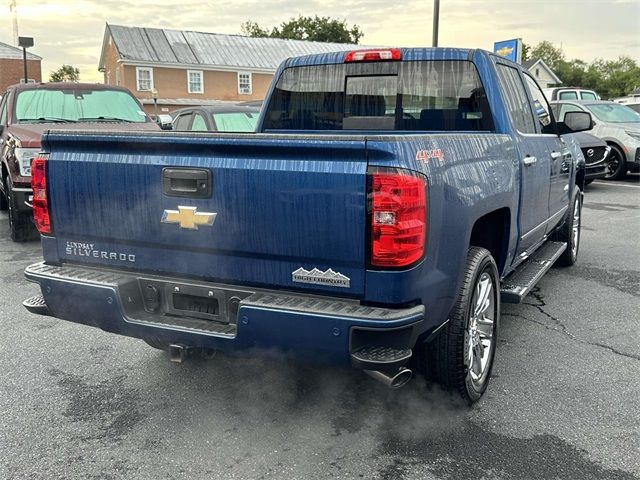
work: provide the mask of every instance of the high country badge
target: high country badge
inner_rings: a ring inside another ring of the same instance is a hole
[[[316,268],[309,271],[301,267],[292,273],[292,282],[313,284],[337,287],[350,288],[350,278],[338,272],[329,269],[324,272]]]

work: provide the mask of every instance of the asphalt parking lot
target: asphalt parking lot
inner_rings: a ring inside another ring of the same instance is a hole
[[[7,214],[0,213],[0,479],[90,478],[95,479],[277,479],[361,478],[366,479],[634,479],[640,476],[640,177],[631,175],[625,182],[596,182],[586,189],[580,261],[573,269],[553,269],[521,306],[504,305],[496,364],[488,394],[471,411],[444,393],[415,382],[394,393],[359,372],[297,365],[283,361],[217,357],[209,361],[176,365],[140,341],[108,334],[96,329],[28,314],[20,302],[38,290],[23,279],[23,267],[40,259],[39,243],[15,244],[9,240]]]

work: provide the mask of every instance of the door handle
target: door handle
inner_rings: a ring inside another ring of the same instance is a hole
[[[530,166],[536,163],[537,162],[537,158],[532,156],[529,156],[524,158],[523,162],[525,166]]]
[[[551,153],[551,158],[553,159],[557,159],[563,156],[564,155],[560,152],[555,152],[555,151]]]

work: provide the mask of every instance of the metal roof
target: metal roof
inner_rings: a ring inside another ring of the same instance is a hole
[[[23,52],[21,48],[17,47],[1,42],[0,43],[0,59],[23,59]],[[27,60],[41,60],[41,57],[38,56],[27,51]]]
[[[105,33],[105,46],[107,39],[107,34],[111,36],[122,60],[158,64],[174,64],[205,67],[225,67],[264,70],[276,70],[280,63],[288,57],[340,51],[363,47],[358,45],[269,38],[255,38],[239,35],[234,35],[175,30],[107,25]],[[99,67],[104,68],[104,47]]]

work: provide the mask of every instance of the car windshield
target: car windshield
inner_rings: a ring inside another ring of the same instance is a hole
[[[211,114],[216,126],[218,132],[254,132],[256,128],[258,117],[259,116],[258,112],[229,112],[225,113],[217,113]]]
[[[48,89],[24,90],[17,95],[15,115],[17,121],[21,123],[54,122],[99,121],[110,122],[117,121],[137,123],[143,123],[148,121],[146,114],[141,110],[139,105],[129,93],[118,90],[93,90],[84,88],[75,90],[71,89],[58,90]]]
[[[627,106],[620,104],[606,103],[604,104],[596,104],[586,105],[587,108],[600,120],[604,122],[615,123],[640,123],[640,114]]]

